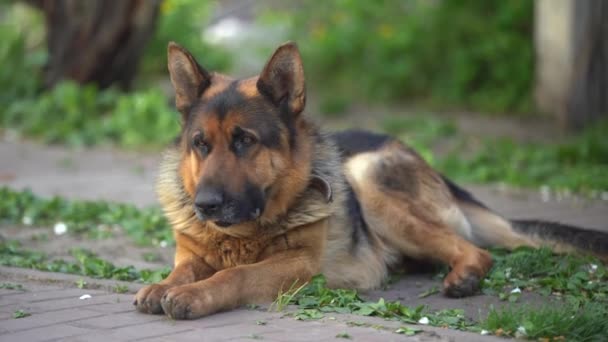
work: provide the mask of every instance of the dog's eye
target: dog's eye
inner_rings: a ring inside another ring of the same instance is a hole
[[[204,140],[202,134],[196,134],[193,138],[192,143],[193,147],[200,151],[203,155],[205,155],[209,153],[209,146]]]
[[[255,143],[255,139],[252,136],[248,135],[244,135],[241,139],[243,145],[249,146]]]
[[[235,151],[240,152],[253,145],[256,143],[256,138],[249,134],[245,133],[241,134],[238,134],[240,135],[234,137],[233,144]]]

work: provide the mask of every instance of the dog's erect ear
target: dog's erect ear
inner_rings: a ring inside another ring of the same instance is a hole
[[[269,97],[277,105],[281,105],[283,101],[286,101],[287,107],[292,114],[299,114],[304,109],[306,97],[304,73],[300,54],[296,44],[292,42],[287,42],[278,48],[267,63],[259,77],[257,85],[259,91]]]
[[[190,108],[203,92],[209,85],[211,81],[211,75],[199,65],[192,55],[186,50],[174,42],[168,43],[168,67],[172,84],[176,93],[176,106],[184,118],[185,118]]]

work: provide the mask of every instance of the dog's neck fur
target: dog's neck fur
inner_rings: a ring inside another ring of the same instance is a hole
[[[293,205],[284,213],[264,222],[256,221],[253,233],[271,237],[280,235],[291,229],[326,219],[342,208],[346,197],[345,192],[346,187],[338,150],[329,138],[315,128],[304,134],[311,134],[313,142],[311,173],[309,179],[309,186],[301,193],[297,195]],[[164,154],[161,164],[156,188],[158,197],[166,216],[176,232],[181,232],[187,234],[189,230],[201,224],[196,217],[193,210],[193,201],[189,194],[185,191],[182,179],[178,171],[182,154],[179,146],[171,146]],[[328,189],[322,191],[313,183],[315,177],[320,178]],[[230,228],[220,230],[231,236]],[[328,199],[327,191],[331,192],[331,200]]]

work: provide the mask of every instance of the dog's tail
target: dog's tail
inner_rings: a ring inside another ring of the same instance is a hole
[[[456,201],[469,222],[471,229],[471,234],[468,238],[477,245],[484,247],[502,247],[510,249],[522,246],[540,247],[544,246],[549,247],[556,253],[568,253],[575,252],[595,255],[603,261],[608,263],[608,231],[604,232],[555,222],[536,220],[511,220],[504,218],[487,207],[468,192],[459,187],[447,179],[444,179]]]
[[[548,245],[557,247],[556,252],[569,251],[573,250],[591,253],[608,262],[608,233],[598,231],[550,221],[534,220],[510,220],[512,229],[517,233],[526,236],[538,244],[543,245]]]

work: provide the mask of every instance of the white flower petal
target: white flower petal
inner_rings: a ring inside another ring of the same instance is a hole
[[[54,231],[55,235],[62,235],[66,233],[67,231],[67,226],[65,223],[61,222],[57,222],[54,226]]]
[[[512,290],[511,291],[512,294],[516,293],[520,293],[522,292],[520,288],[518,287],[517,287]]]
[[[527,335],[525,327],[521,326],[520,325],[517,329],[517,331],[516,335],[525,336]]]
[[[29,226],[33,224],[33,220],[32,218],[28,216],[24,216],[22,219],[22,223],[25,225]]]
[[[84,300],[91,299],[92,297],[92,296],[88,294],[85,294],[79,297],[80,300]]]
[[[420,324],[427,325],[429,324],[429,320],[428,317],[423,317],[417,322]]]

